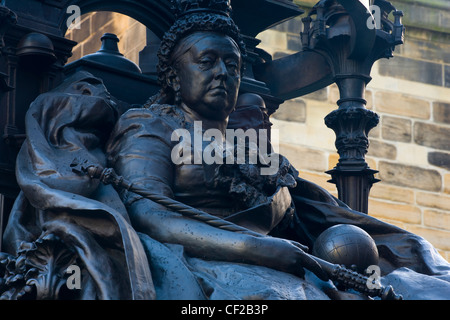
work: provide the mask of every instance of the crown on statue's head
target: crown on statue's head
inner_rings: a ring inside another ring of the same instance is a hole
[[[172,8],[176,16],[179,17],[193,13],[202,12],[212,12],[218,14],[229,16],[232,10],[231,5],[231,0],[171,0],[172,4]]]

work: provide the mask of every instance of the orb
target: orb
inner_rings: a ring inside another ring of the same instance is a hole
[[[371,236],[365,231],[357,226],[345,224],[339,224],[331,227],[322,232],[316,240],[313,246],[313,255],[332,263],[341,265],[354,270],[360,273],[364,273],[368,266],[373,265],[378,265],[379,256],[377,248],[375,243]]]

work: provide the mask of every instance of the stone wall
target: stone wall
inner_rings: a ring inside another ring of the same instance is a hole
[[[383,180],[372,187],[368,214],[422,236],[431,242],[446,259],[450,260],[450,4],[445,0],[391,0],[393,4],[405,14],[404,22],[407,28],[405,44],[395,50],[393,59],[379,61],[374,66],[366,95],[367,107],[380,114],[380,124],[370,132],[370,145],[367,161],[370,167],[379,171],[377,178]],[[337,196],[335,185],[328,183],[330,176],[324,172],[336,166],[338,158],[334,144],[335,133],[324,125],[324,117],[334,109],[339,96],[336,85],[332,85],[311,94],[285,102],[272,118],[273,127],[279,135],[280,152],[286,156],[300,172],[301,176],[320,185]],[[100,38],[103,33],[110,32],[117,34],[121,40],[118,48],[130,60],[139,63],[138,54],[145,45],[145,27],[130,18],[119,14],[102,12],[83,15],[81,28],[68,33],[66,37],[79,42],[71,61],[98,50],[100,46]],[[257,36],[262,41],[259,47],[272,54],[274,59],[301,50],[299,35],[301,28],[300,18],[295,18]],[[312,0],[294,1],[307,11],[318,1]]]
[[[119,39],[119,51],[126,57],[137,64],[139,64],[139,52],[146,46],[146,27],[137,21],[127,16],[113,12],[94,12],[82,16],[80,27],[76,29],[69,30],[66,34],[66,38],[78,42],[73,51],[73,55],[68,62],[74,61],[88,54],[93,53],[99,50],[101,46],[101,38],[104,33],[113,33],[117,35]]]

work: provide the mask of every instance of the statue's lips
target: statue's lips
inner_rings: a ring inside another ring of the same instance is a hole
[[[227,95],[228,93],[228,92],[225,87],[221,86],[216,87],[212,88],[208,91],[211,93],[217,95]]]

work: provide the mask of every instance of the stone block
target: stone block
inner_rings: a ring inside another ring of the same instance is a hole
[[[441,123],[450,124],[450,103],[440,102],[434,102],[433,105],[433,121]]]
[[[299,35],[302,30],[302,26],[301,17],[297,17],[292,19],[291,19],[278,25],[273,28],[275,30],[282,32],[290,33]]]
[[[273,118],[281,120],[297,122],[306,122],[306,103],[301,99],[292,99],[294,100],[289,100],[280,105],[279,109],[272,115]]]
[[[306,125],[303,123],[288,121],[284,121],[274,118],[270,121],[273,123],[272,130],[272,134],[278,134],[279,141],[288,144],[307,146],[313,147],[311,148],[328,150],[332,152],[337,151],[334,145],[335,139],[335,133],[330,129],[326,128],[322,121],[321,123],[315,125],[309,123]],[[307,116],[309,122],[309,116]]]
[[[450,126],[445,126],[427,123],[419,122],[414,123],[414,140],[417,144],[437,149],[446,150],[450,150]]]
[[[91,15],[87,15],[87,16],[82,18],[79,29],[74,29],[71,31],[72,35],[72,40],[78,42],[76,43],[80,43],[84,41],[91,36]]]
[[[138,65],[139,65],[139,50],[130,50],[132,51],[128,51],[124,52],[124,56],[131,61]]]
[[[107,33],[106,29],[101,29],[91,33],[90,37],[86,39],[87,40],[82,43],[83,45],[83,56],[89,54],[97,52],[101,47],[102,43],[101,38],[106,31]],[[120,47],[120,41],[119,43],[119,49]],[[110,32],[113,33],[115,32]]]
[[[330,170],[334,168],[337,164],[339,160],[339,154],[335,153],[333,153],[329,155],[328,160],[328,170]]]
[[[450,215],[450,196],[446,196],[441,194],[430,193],[424,192],[417,192],[416,197],[416,203],[419,205],[427,207],[432,208],[448,211]],[[450,229],[450,224],[449,227]]]
[[[424,225],[440,229],[444,229],[450,231],[450,213],[448,212],[439,211],[435,210],[424,210]]]
[[[377,165],[376,160],[370,157],[366,157],[365,159],[367,164],[368,164],[369,168],[376,170],[377,170]]]
[[[339,154],[335,153],[331,153],[328,157],[328,170],[335,168],[338,163],[339,159]],[[375,159],[368,157],[365,158],[366,162],[371,169],[375,169],[375,171],[377,167]]]
[[[293,51],[298,52],[302,50],[302,44],[300,38],[301,37],[297,34],[287,34],[287,49]]]
[[[444,83],[445,87],[450,88],[450,66],[446,65],[444,69]]]
[[[279,148],[280,153],[287,158],[296,169],[300,170],[309,170],[323,172],[327,170],[328,161],[327,163],[328,156],[324,152],[317,150],[312,149],[302,146],[291,145],[280,143]]]
[[[443,257],[445,259],[449,262],[450,262],[450,252],[445,251],[441,251],[440,253]]]
[[[445,169],[450,170],[450,155],[449,153],[437,152],[429,152],[428,155],[428,162],[433,165],[444,168]]]
[[[378,125],[369,131],[368,137],[371,138],[380,138],[381,136],[381,124],[379,123]]]
[[[302,96],[302,98],[307,99],[323,101],[327,101],[328,97],[328,93],[327,88],[323,88]]]
[[[326,101],[322,102],[319,97],[320,93],[316,95],[311,95],[303,96],[305,98],[307,117],[306,122],[307,126],[315,127],[319,130],[323,131],[322,135],[327,134],[324,132],[331,132],[335,136],[334,131],[326,126],[324,118],[330,113],[337,109],[336,105],[330,104]]]
[[[303,170],[299,170],[299,176],[304,179],[316,184],[321,187],[328,191],[336,197],[337,197],[337,192],[336,185],[328,182],[331,178],[331,176],[327,174],[323,173],[318,173],[310,172]]]
[[[446,251],[450,251],[450,241],[447,240],[450,239],[450,232],[445,230],[440,230],[433,228],[428,227],[424,227],[417,225],[406,225],[405,228],[406,230],[423,237],[427,240],[434,246],[438,249],[444,250]]]
[[[112,21],[115,26],[113,28],[117,30],[117,34],[118,36],[121,32],[125,32],[136,20],[132,18],[131,17],[120,13],[114,12],[113,11],[113,16]]]
[[[75,46],[72,51],[72,56],[68,59],[68,63],[72,62],[79,59],[83,56],[82,53],[82,44],[78,44],[80,45]]]
[[[328,100],[335,105],[340,98],[340,95],[339,90],[336,84],[331,84],[333,85],[328,86]],[[365,97],[364,97],[367,103],[366,104],[366,108],[370,110],[373,110],[373,94],[371,90],[366,90],[365,93]]]
[[[287,49],[287,38],[286,33],[271,29],[270,29],[263,32],[258,35],[258,39],[261,40],[259,47],[271,53],[279,51],[283,51]]]
[[[98,30],[102,28],[107,24],[111,22],[115,18],[115,14],[113,12],[103,11],[99,11],[94,13],[91,18],[91,22],[92,30]]]
[[[366,90],[365,93],[365,99],[367,103],[366,104],[366,108],[370,110],[373,110],[373,95],[372,91],[368,90]]]
[[[408,23],[415,25],[413,26],[421,25],[425,25],[431,28],[436,29],[434,28],[445,27],[442,24],[442,19],[446,17],[444,6],[439,2],[446,2],[444,1],[434,1],[429,0],[425,1],[400,1],[402,2],[401,6],[404,11],[406,16],[405,19]]]
[[[396,47],[396,51],[398,50],[398,55],[405,56],[411,58],[445,63],[450,64],[450,46],[447,42],[433,41],[421,39],[414,38],[414,31],[408,30],[407,34],[409,35],[406,42],[400,46]]]
[[[399,187],[389,185],[382,182],[380,182],[373,185],[370,192],[370,197],[373,198],[398,202],[410,204],[413,204],[415,199],[414,195],[414,191],[410,189]]]
[[[396,161],[398,163],[407,164],[426,168],[429,167],[428,156],[429,148],[412,143],[396,143],[397,152],[397,156]]]
[[[141,50],[146,44],[146,38],[147,32],[146,27],[142,24],[136,21],[128,28],[128,29],[125,33],[124,39],[126,42],[126,47],[127,51],[133,50],[137,47],[140,47],[137,49]]]
[[[375,95],[375,108],[376,112],[381,112],[396,115],[404,116],[410,118],[429,119],[431,115],[430,104],[428,101],[420,99],[407,95],[401,94],[401,93],[382,91],[378,91]]]
[[[378,139],[376,138],[381,138],[381,127],[382,126],[378,125],[377,126],[370,130],[368,136],[369,138],[373,138]]]
[[[386,161],[380,161],[378,165],[379,175],[380,179],[384,182],[390,184],[424,190],[437,192],[441,191],[442,185],[442,177],[438,171],[421,167],[388,162]]]
[[[411,142],[412,136],[412,124],[411,120],[407,119],[393,117],[387,116],[382,116],[381,125],[382,129],[382,135],[383,139],[402,142]]]
[[[369,215],[374,217],[395,220],[403,222],[408,223],[416,224],[421,223],[421,212],[419,208],[413,205],[396,203],[378,200],[373,199],[369,199]]]
[[[444,192],[448,194],[450,194],[450,173],[446,173],[445,175],[444,173]]]
[[[334,104],[338,101],[340,97],[339,94],[339,90],[336,84],[334,83],[327,87],[328,91],[328,101]]]
[[[379,75],[390,77],[429,84],[437,86],[441,86],[444,85],[442,78],[443,68],[441,64],[437,63],[397,56],[396,55],[395,60],[387,60],[383,59],[379,61],[378,68]]]
[[[377,219],[390,224],[398,227],[404,230],[406,230],[405,225],[407,225],[403,222],[395,220],[385,218],[381,217],[376,217]]]
[[[273,55],[273,60],[275,60],[288,56],[289,54],[283,51],[276,51]]]
[[[374,157],[388,159],[394,160],[397,156],[397,151],[395,145],[378,140],[374,139],[369,139],[369,144],[368,155]]]

